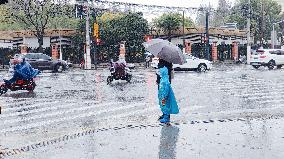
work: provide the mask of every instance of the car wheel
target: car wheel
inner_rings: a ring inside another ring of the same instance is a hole
[[[7,87],[6,87],[3,85],[1,85],[0,88],[0,97],[3,93],[4,94],[8,91]]]
[[[279,65],[278,64],[277,69],[281,69],[282,67],[282,65]]]
[[[107,79],[107,85],[108,85],[113,81],[113,77],[112,76],[108,76]]]
[[[272,60],[268,62],[268,67],[271,71],[272,68],[273,70],[275,66],[275,62]]]
[[[261,66],[258,65],[251,65],[256,69],[257,69]]]
[[[55,64],[54,72],[62,72],[63,70],[63,66],[59,64],[57,64],[56,66]]]
[[[204,64],[199,64],[198,68],[197,69],[198,72],[206,72],[207,68],[208,67]]]
[[[128,74],[126,76],[126,81],[129,82],[131,81],[132,77],[132,75]]]
[[[36,84],[34,82],[30,82],[28,85],[27,91],[28,89],[29,92],[33,92],[34,88],[35,90]]]

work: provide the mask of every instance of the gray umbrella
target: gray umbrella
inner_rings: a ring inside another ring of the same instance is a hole
[[[159,39],[154,39],[150,41],[143,43],[146,49],[147,50],[155,56],[156,56],[168,62],[176,64],[183,64],[187,61],[186,60],[182,52],[179,47],[165,40]]]

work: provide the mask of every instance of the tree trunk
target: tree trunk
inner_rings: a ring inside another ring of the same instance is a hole
[[[38,34],[37,37],[39,46],[37,50],[39,51],[37,52],[43,53],[43,34]]]
[[[171,42],[171,30],[169,30],[168,35],[168,41]]]

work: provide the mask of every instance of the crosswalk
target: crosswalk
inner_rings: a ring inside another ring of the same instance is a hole
[[[2,99],[1,103],[5,106],[0,117],[1,122],[0,125],[0,134],[11,132],[26,130],[28,129],[42,127],[40,126],[56,125],[57,123],[64,124],[68,125],[69,122],[73,122],[75,120],[80,120],[92,117],[97,121],[101,119],[111,118],[115,118],[119,116],[126,116],[141,111],[150,111],[149,108],[146,110],[147,106],[145,102],[130,103],[114,102],[105,102],[101,103],[94,101],[86,101],[79,103],[75,100],[62,103],[59,101],[47,101],[39,99],[38,101],[22,101],[16,104],[17,106],[8,103],[14,101],[7,101],[7,105]],[[158,107],[152,107],[152,109],[158,109]],[[20,105],[25,104],[25,107]]]
[[[157,103],[155,79],[155,75],[151,72],[146,71],[133,76],[133,84],[128,84],[120,83],[109,86],[103,80],[99,81],[93,85],[85,85],[80,83],[69,81],[70,85],[62,90],[60,84],[52,85],[52,81],[49,76],[43,76],[37,92],[37,96],[33,98],[16,98],[9,96],[0,96],[0,105],[2,109],[2,113],[0,116],[0,134],[13,133],[31,129],[40,129],[44,127],[56,127],[62,125],[68,126],[70,123],[83,122],[92,119],[93,122],[109,119],[119,119],[125,117],[136,116],[145,114],[156,115],[160,113]],[[176,73],[172,84],[178,103],[181,108],[181,115],[188,116],[192,116],[192,112],[200,114],[211,112],[221,112],[226,111],[230,113],[234,112],[255,111],[275,109],[280,109],[284,101],[284,81],[280,80],[276,83],[267,78],[261,78],[257,77],[257,72],[249,70],[234,70],[222,73],[213,70],[205,74],[191,73]],[[51,87],[54,92],[47,92],[45,87]],[[67,96],[55,96],[62,93],[67,92]],[[92,76],[87,74],[89,81],[93,80]],[[80,74],[80,78],[84,79],[84,74]],[[44,82],[50,82],[43,87]],[[77,95],[69,97],[72,93]],[[68,78],[63,79],[68,81]],[[104,77],[99,78],[104,79]]]

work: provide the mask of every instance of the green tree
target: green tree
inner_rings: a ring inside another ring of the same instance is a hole
[[[219,0],[217,9],[213,14],[213,19],[212,24],[213,22],[212,26],[217,27],[219,27],[225,24],[227,20],[228,16],[227,16],[230,11],[231,7],[227,0]]]
[[[19,30],[25,28],[22,26],[24,25],[20,23],[16,23],[10,15],[9,8],[7,5],[0,5],[0,30]]]
[[[201,5],[198,10],[199,10],[197,14],[196,20],[195,21],[197,26],[200,26],[205,27],[206,23],[206,10],[213,10],[213,9],[210,5],[209,7],[204,5]],[[210,13],[209,11],[209,26],[213,26],[214,22],[214,16],[211,11]]]
[[[47,30],[48,25],[52,18],[59,16],[67,15],[71,13],[73,13],[69,10],[73,8],[69,7],[71,8],[65,7],[69,0],[12,0],[14,1],[9,1],[9,6],[11,15],[17,23],[18,22],[25,24],[24,28],[34,30],[35,36],[37,37],[39,45],[38,51],[42,52],[43,50],[42,46],[43,44],[43,38],[46,28]]]
[[[153,20],[154,24],[157,28],[162,29],[168,36],[169,40],[171,40],[171,36],[173,31],[177,30],[182,27],[183,23],[183,16],[181,14],[177,13],[164,13],[163,15]],[[192,20],[188,17],[186,17],[185,20],[185,26],[188,27],[194,26],[194,24]]]
[[[281,7],[278,3],[273,0],[251,0],[251,29],[250,27],[252,34],[253,32],[254,40],[254,44],[258,41],[263,42],[262,38],[266,41],[271,38],[272,24],[275,22],[280,20],[281,18]],[[239,29],[245,29],[246,27],[246,23],[248,15],[249,17],[247,0],[239,0],[237,4],[232,8],[232,11],[229,16],[227,22],[236,22],[238,23]]]
[[[126,43],[126,60],[131,61],[138,61],[142,59],[143,57],[143,48],[142,44],[144,41],[144,37],[149,33],[149,29],[147,20],[143,18],[143,17],[142,13],[132,13],[130,12],[125,14],[119,13],[114,14],[110,13],[106,13],[99,17],[98,21],[100,25],[100,37],[102,41],[107,48],[107,50],[117,50],[113,48],[118,46],[120,42],[125,41]]]

